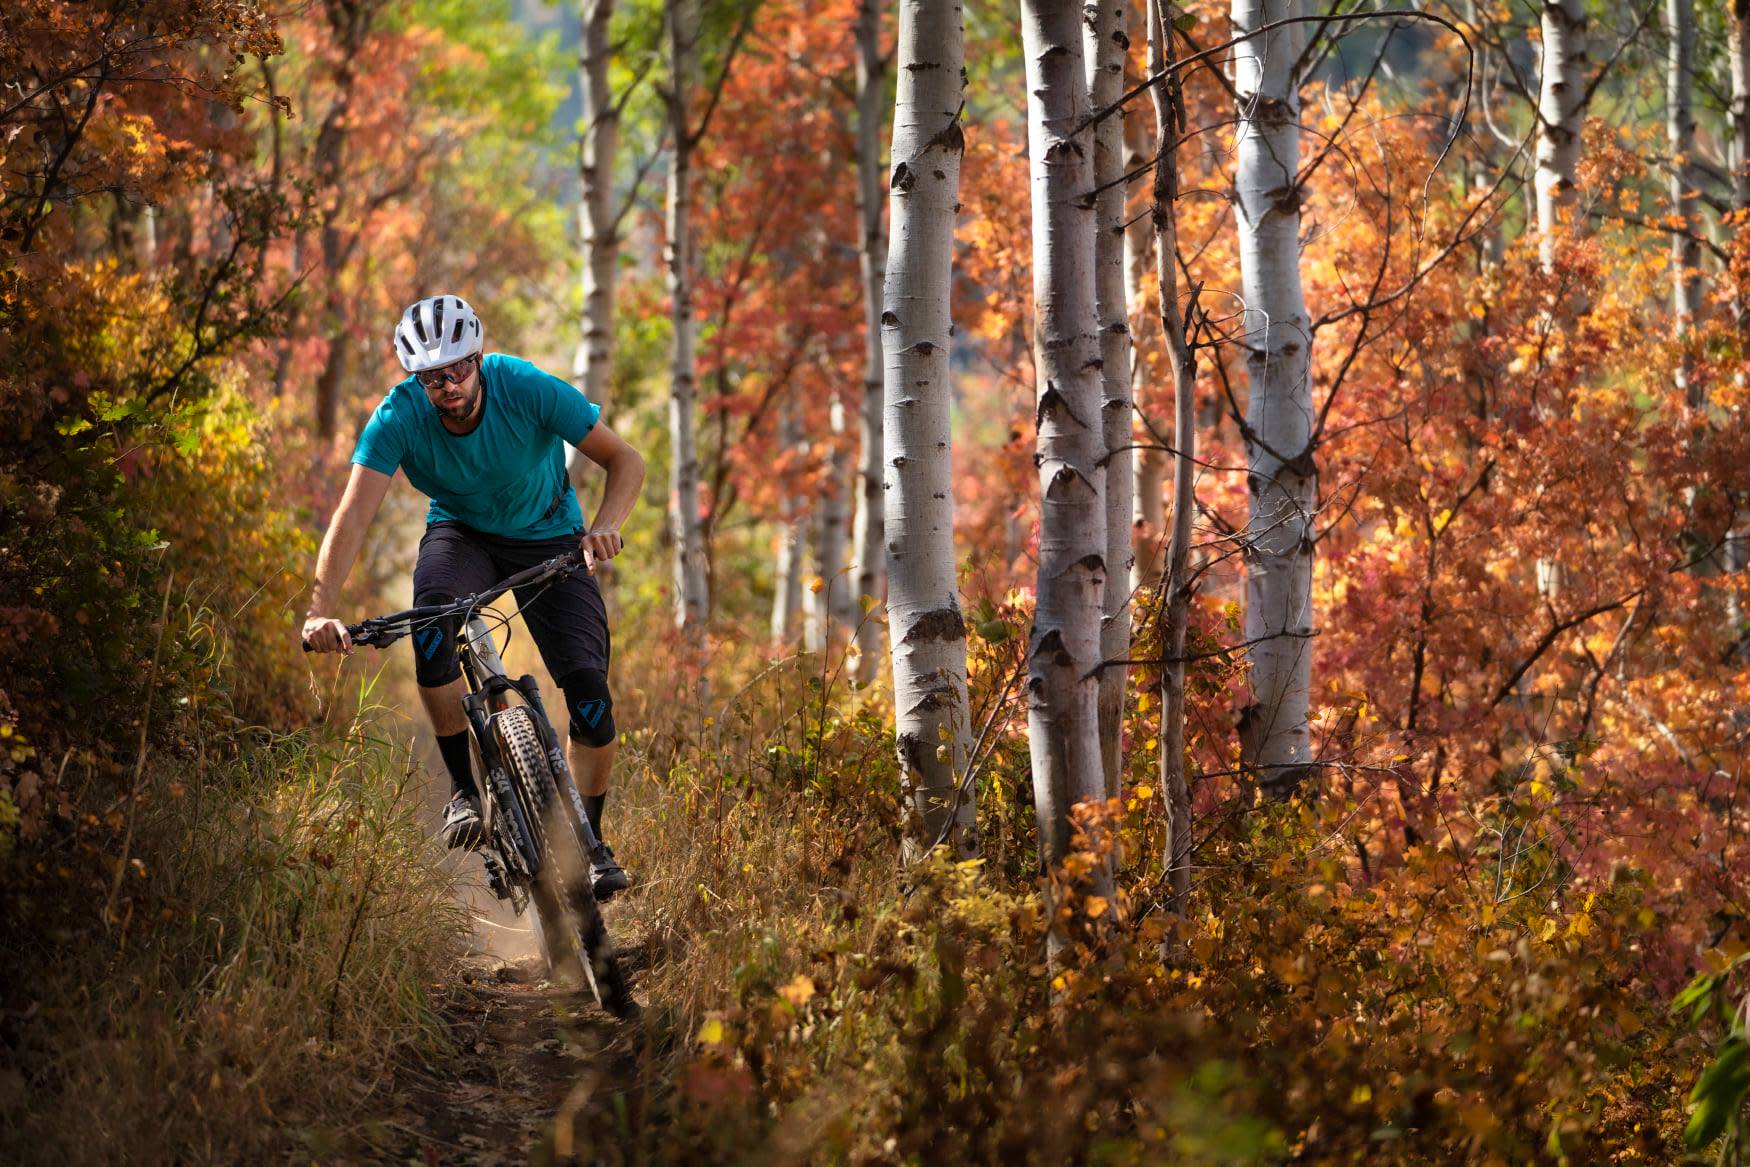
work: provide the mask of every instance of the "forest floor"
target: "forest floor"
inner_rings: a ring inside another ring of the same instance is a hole
[[[587,991],[579,992],[547,982],[538,956],[507,960],[495,955],[475,955],[462,963],[440,1012],[456,1051],[454,1059],[429,1071],[410,1067],[398,1076],[389,1124],[396,1137],[386,1149],[391,1163],[504,1165],[572,1161],[577,1149],[556,1146],[555,1139],[573,1126],[559,1118],[583,1113],[598,1086],[627,1083],[638,1073],[643,1032],[639,1021],[621,1022],[598,1009]],[[637,948],[621,943],[622,953],[636,990]]]
[[[601,1114],[600,1100],[590,1105],[595,1090],[621,1091],[639,1074],[644,1031],[640,1021],[621,1022],[600,1009],[589,992],[548,981],[526,916],[518,918],[486,891],[472,860],[463,860],[465,874],[456,887],[462,908],[475,921],[471,943],[438,995],[440,1015],[455,1055],[428,1067],[410,1066],[400,1070],[387,1111],[392,1137],[382,1149],[384,1162],[438,1165],[462,1164],[488,1166],[575,1162],[582,1147],[568,1151],[554,1145],[558,1131],[570,1132],[575,1123],[555,1121],[562,1115]],[[616,931],[613,938],[637,1000],[648,1006],[637,981],[647,962],[641,937]],[[447,791],[435,783],[424,795],[434,821]],[[633,921],[611,910],[608,925],[626,928]]]

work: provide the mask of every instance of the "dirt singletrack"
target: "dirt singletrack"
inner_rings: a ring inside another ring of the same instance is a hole
[[[637,1073],[644,1033],[640,1020],[620,1021],[599,1009],[586,989],[580,992],[543,980],[543,966],[536,956],[512,960],[476,955],[465,960],[441,1010],[457,1053],[454,1060],[431,1070],[408,1068],[399,1076],[397,1113],[391,1124],[398,1137],[390,1162],[481,1165],[593,1163],[592,1132],[578,1131],[574,1121],[603,1083],[624,1083]]]

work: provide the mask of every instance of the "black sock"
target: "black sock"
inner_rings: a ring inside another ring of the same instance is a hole
[[[585,811],[593,832],[597,835],[598,842],[602,840],[601,829],[601,823],[606,793],[596,795],[584,796]]]
[[[478,792],[473,776],[468,730],[436,738],[437,744],[451,778],[454,792],[477,798]]]

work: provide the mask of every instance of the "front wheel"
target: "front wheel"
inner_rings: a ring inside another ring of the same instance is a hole
[[[617,1016],[626,1017],[638,1010],[612,947],[592,886],[590,866],[570,799],[561,796],[529,707],[514,706],[493,717],[495,732],[505,764],[539,823],[537,830],[542,859],[530,889],[535,906],[537,939],[552,974],[586,982],[600,1006]]]

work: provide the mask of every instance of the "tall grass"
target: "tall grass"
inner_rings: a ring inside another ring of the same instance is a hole
[[[396,1063],[409,1054],[438,1054],[445,1041],[431,997],[462,935],[461,921],[413,795],[416,772],[408,749],[373,737],[362,718],[333,740],[282,735],[202,748],[144,765],[131,797],[137,819],[124,856],[100,817],[35,844],[38,896],[60,897],[5,954],[8,1068],[0,1074],[0,1162],[238,1162],[354,1154],[378,1141]],[[121,877],[103,898],[75,873],[96,858]]]

